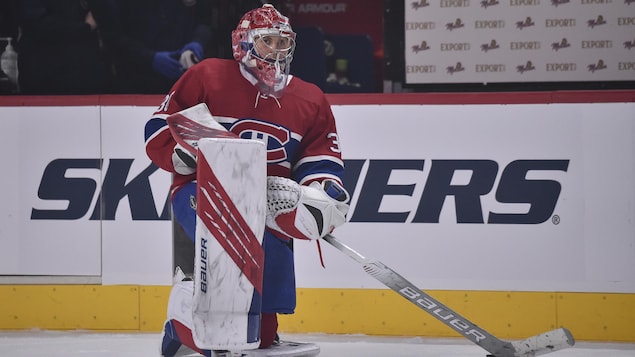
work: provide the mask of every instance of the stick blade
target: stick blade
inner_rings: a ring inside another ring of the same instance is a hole
[[[564,328],[560,328],[555,330],[550,331],[525,339],[526,340],[512,342],[516,352],[514,354],[515,357],[526,357],[543,355],[552,352],[573,346],[575,343],[574,337],[568,329]]]

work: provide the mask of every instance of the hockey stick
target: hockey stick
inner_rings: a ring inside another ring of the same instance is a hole
[[[530,337],[524,340],[512,342],[501,340],[471,322],[418,288],[400,275],[376,259],[366,258],[330,234],[322,238],[327,242],[362,265],[364,271],[411,302],[463,336],[484,349],[494,357],[521,357],[538,356],[569,347],[574,345],[575,341],[570,331],[565,328],[561,328]]]

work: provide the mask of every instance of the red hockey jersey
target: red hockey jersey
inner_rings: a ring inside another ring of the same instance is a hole
[[[257,88],[240,73],[239,63],[233,60],[215,59],[205,60],[186,71],[173,87],[146,125],[145,134],[147,154],[157,166],[174,174],[173,191],[185,183],[194,180],[196,175],[183,176],[175,172],[171,159],[173,149],[176,144],[170,133],[165,119],[169,115],[200,103],[205,103],[216,120],[230,131],[245,139],[257,139],[266,143],[268,175],[291,178],[303,185],[328,178],[341,182],[343,167],[334,117],[324,94],[318,87],[293,76],[282,97],[278,98],[261,96]]]

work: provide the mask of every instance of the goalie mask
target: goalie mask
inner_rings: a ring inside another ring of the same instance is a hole
[[[269,95],[280,98],[288,82],[290,65],[295,47],[295,34],[290,26],[288,18],[281,14],[270,4],[266,4],[261,7],[247,12],[240,21],[237,27],[232,33],[232,48],[234,58],[242,64],[245,70],[255,78],[256,85],[262,94]]]

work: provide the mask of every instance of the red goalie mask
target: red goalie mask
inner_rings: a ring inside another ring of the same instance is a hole
[[[263,94],[277,97],[281,96],[288,81],[290,65],[295,47],[295,34],[290,26],[288,18],[281,14],[270,4],[266,4],[261,7],[247,12],[241,19],[237,27],[232,33],[232,46],[234,58],[243,64],[245,69],[257,80],[257,86]]]

